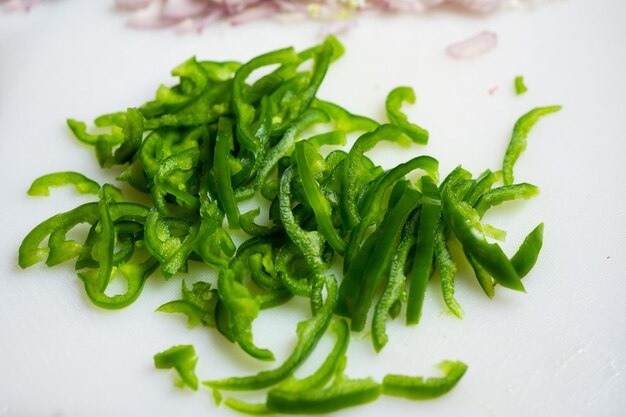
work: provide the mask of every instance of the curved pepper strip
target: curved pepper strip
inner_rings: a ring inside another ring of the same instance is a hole
[[[469,205],[474,206],[478,200],[483,194],[487,192],[492,188],[493,184],[501,178],[501,173],[499,170],[496,174],[490,170],[486,170],[476,179],[474,188],[471,191],[464,199]]]
[[[182,299],[169,302],[158,307],[156,311],[170,313],[181,313],[187,316],[189,327],[194,327],[199,324],[210,327],[215,327],[215,312],[217,301],[219,297],[217,290],[211,288],[209,283],[201,281],[194,283],[191,290],[188,289],[183,279],[181,293]]]
[[[273,353],[266,349],[259,348],[253,343],[252,328],[252,323],[259,313],[260,308],[258,303],[250,293],[247,287],[238,281],[233,270],[229,269],[225,269],[220,272],[218,280],[218,291],[222,302],[228,311],[232,333],[234,339],[246,353],[260,360],[271,361],[275,359]]]
[[[416,143],[424,145],[428,143],[429,134],[428,131],[417,125],[409,122],[407,117],[401,110],[402,103],[407,102],[414,105],[416,98],[415,93],[412,87],[401,86],[393,89],[388,95],[386,101],[386,106],[387,116],[390,122],[391,123],[399,127]]]
[[[408,324],[417,324],[420,320],[426,288],[432,272],[436,230],[438,225],[441,212],[441,203],[440,194],[437,186],[431,178],[424,175],[421,179],[421,188],[423,193],[419,227],[415,249],[415,253],[410,280],[410,286],[407,304],[406,319]]]
[[[379,126],[375,131],[366,133],[359,137],[350,150],[345,160],[343,178],[341,186],[341,192],[342,196],[341,205],[341,212],[345,230],[350,230],[356,227],[359,223],[361,219],[357,206],[357,195],[362,186],[373,179],[370,171],[365,169],[362,161],[364,153],[372,148],[381,141],[387,141],[400,143],[401,145],[408,144],[410,140],[399,127],[387,124]]]
[[[394,256],[391,262],[388,280],[383,293],[376,307],[372,322],[372,340],[374,347],[377,352],[381,351],[388,341],[388,337],[386,333],[386,321],[394,305],[400,306],[399,302],[401,294],[404,289],[406,281],[405,269],[409,253],[415,244],[419,223],[419,213],[417,210],[406,222],[402,235]]]
[[[531,184],[521,183],[495,188],[490,190],[482,194],[474,206],[480,217],[482,217],[489,208],[503,203],[507,201],[523,198],[524,199],[529,199],[539,194],[539,188]]]
[[[219,199],[228,220],[229,226],[233,229],[239,229],[239,211],[232,186],[230,170],[228,162],[231,150],[233,149],[233,128],[231,120],[222,116],[218,122],[218,126],[213,164],[213,168],[217,185],[217,191]]]
[[[454,296],[455,290],[455,280],[457,269],[456,265],[451,255],[447,245],[447,230],[444,220],[440,219],[434,238],[434,250],[435,260],[439,271],[442,293],[444,301],[450,311],[459,318],[463,318],[464,312]],[[478,274],[482,269],[473,268],[482,287],[481,275]],[[488,276],[489,283],[491,283],[491,277]],[[472,262],[468,256],[468,261]]]
[[[219,380],[202,382],[203,384],[215,389],[238,390],[255,390],[265,388],[277,384],[289,376],[312,352],[330,323],[337,299],[337,285],[334,276],[322,276],[317,279],[324,279],[326,287],[326,301],[313,317],[298,324],[297,329],[298,341],[293,352],[280,367],[270,370],[261,372],[256,375],[245,377],[235,377]]]
[[[320,187],[315,178],[316,171],[323,171],[324,162],[319,155],[313,145],[305,141],[296,144],[295,153],[296,166],[303,189],[309,204],[315,215],[319,230],[331,247],[341,255],[343,255],[345,248],[345,243],[334,226],[332,218],[332,210],[328,201],[322,194]]]
[[[349,269],[345,279],[351,282],[359,282],[356,296],[341,291],[344,287],[340,287],[340,294],[351,312],[351,330],[360,331],[364,328],[366,319],[376,290],[379,286],[388,270],[392,259],[396,252],[402,230],[410,214],[417,208],[423,196],[419,192],[411,188],[407,187],[396,205],[387,212],[380,226],[381,232],[371,256],[368,261],[364,276],[356,277],[351,273],[353,269]]]
[[[499,246],[488,242],[481,231],[478,221],[479,216],[468,204],[458,200],[452,189],[453,184],[448,183],[442,190],[442,211],[447,224],[463,246],[480,264],[496,281],[505,287],[515,290],[525,291],[521,281],[510,261]],[[475,215],[476,219],[472,219]]]
[[[162,273],[168,278],[186,266],[187,258],[193,250],[195,239],[199,231],[199,223],[191,224],[186,220],[162,216],[157,209],[152,209],[146,218],[145,229],[145,238],[146,248],[161,264]],[[173,230],[179,229],[185,231],[183,239],[173,235]]]
[[[264,187],[270,175],[276,168],[280,159],[288,155],[292,152],[296,142],[299,139],[301,132],[315,124],[328,122],[328,118],[325,113],[318,110],[311,109],[303,112],[297,120],[290,126],[277,144],[265,155],[264,159],[257,172],[256,177],[256,189],[262,191],[262,195],[269,200],[273,199],[275,195],[264,192]]]
[[[162,214],[167,215],[169,211],[166,205],[164,198],[166,194],[170,194],[175,197],[178,204],[195,212],[199,209],[200,203],[197,197],[192,194],[188,183],[195,173],[199,157],[199,150],[196,148],[191,148],[172,155],[160,161],[154,180],[154,185],[152,188],[152,192],[155,205]]]
[[[425,171],[432,177],[436,179],[438,175],[438,161],[432,157],[426,156],[419,156],[397,166],[386,172],[372,185],[371,192],[366,199],[360,222],[351,232],[344,256],[344,272],[349,268],[358,250],[360,244],[368,228],[372,225],[378,222],[383,213],[382,204],[387,190],[397,181],[409,173],[417,169],[421,169]]]
[[[144,119],[139,110],[130,107],[127,111],[125,118],[126,122],[123,127],[124,140],[113,154],[113,160],[115,164],[123,164],[130,161],[140,148],[143,138],[144,128],[143,123]]]
[[[381,394],[381,385],[370,378],[354,379],[343,378],[326,388],[321,388],[309,390],[297,391],[275,389],[268,391],[267,406],[270,410],[283,413],[304,414],[315,414],[328,413],[350,407],[364,404],[376,400]]]
[[[260,215],[260,208],[256,208],[249,211],[239,216],[239,223],[243,231],[252,236],[259,237],[267,237],[276,235],[282,231],[283,229],[282,225],[276,223],[274,226],[270,227],[259,225],[254,222],[254,219]]]
[[[529,132],[539,119],[545,115],[559,111],[563,107],[558,106],[551,106],[535,108],[518,119],[514,126],[513,132],[508,146],[505,152],[502,171],[503,175],[503,182],[505,186],[513,184],[514,180],[513,173],[513,167],[522,152],[526,149],[527,143],[527,136]]]
[[[74,185],[77,191],[82,194],[97,194],[100,189],[100,185],[96,182],[79,173],[70,171],[63,172],[57,172],[41,176],[34,181],[26,193],[31,196],[49,196],[50,194],[49,188],[67,185]]]
[[[237,119],[237,137],[241,145],[246,149],[253,153],[259,149],[260,145],[259,141],[251,131],[250,127],[255,118],[255,110],[252,105],[244,101],[245,82],[249,75],[255,70],[262,67],[277,64],[283,64],[295,62],[299,59],[293,48],[286,48],[258,56],[240,67],[237,71],[234,78],[232,89],[234,107],[234,111]]]
[[[88,145],[96,146],[99,143],[103,142],[113,146],[120,145],[124,140],[124,136],[123,129],[118,126],[111,126],[111,134],[89,134],[85,123],[72,119],[67,119],[68,126],[74,135],[79,141]]]
[[[238,400],[234,398],[228,398],[224,401],[224,405],[233,410],[242,414],[253,415],[271,415],[275,413],[267,407],[265,403],[253,404]]]
[[[72,240],[68,241],[64,239],[65,233],[77,225],[82,223],[95,224],[99,218],[98,207],[98,203],[87,203],[69,211],[55,215],[39,224],[28,233],[21,243],[19,250],[19,258],[18,263],[21,268],[26,268],[35,264],[47,258],[46,265],[51,266],[70,259],[79,255],[84,250],[84,246]],[[41,244],[48,236],[60,230],[63,237],[60,242],[48,242],[47,247],[40,247]],[[57,252],[58,256],[50,260],[50,252]]]
[[[174,368],[179,375],[184,385],[186,385],[190,388],[195,391],[198,389],[198,379],[195,373],[195,368],[198,359],[194,347],[191,345],[178,345],[170,348],[165,351],[158,353],[154,355],[154,363],[156,368],[161,369],[165,369]]]
[[[125,293],[111,296],[105,294],[106,286],[103,290],[101,286],[101,279],[98,275],[98,270],[92,270],[78,274],[84,284],[87,295],[94,304],[105,309],[121,309],[133,303],[139,296],[146,280],[152,272],[158,268],[159,263],[154,257],[150,257],[141,264],[131,263],[126,263],[117,267],[117,271],[122,274],[127,282],[127,289]]]
[[[380,124],[374,120],[363,116],[353,114],[342,107],[333,103],[320,100],[316,98],[312,102],[311,107],[322,111],[327,114],[334,123],[335,127],[338,131],[342,131],[346,133],[359,132],[367,132],[372,131],[378,128]]]
[[[437,366],[444,372],[445,376],[440,378],[434,377],[428,378],[399,375],[386,375],[383,380],[382,391],[384,395],[398,396],[413,400],[426,400],[439,397],[449,392],[459,381],[467,370],[467,365],[459,361],[444,361]]]
[[[312,292],[311,285],[307,277],[296,277],[291,271],[295,269],[301,272],[303,268],[293,268],[293,265],[299,261],[306,263],[306,261],[298,248],[293,243],[289,242],[280,248],[275,261],[275,268],[278,276],[285,288],[286,288],[293,294],[303,297],[310,297]],[[307,263],[306,267],[310,269]]]
[[[327,269],[328,265],[324,261],[323,256],[325,240],[321,233],[317,231],[307,231],[301,228],[297,223],[291,207],[291,193],[294,168],[290,167],[284,173],[281,179],[279,196],[280,208],[280,217],[286,232],[293,243],[299,248],[307,262],[314,272],[319,273]]]
[[[511,259],[511,263],[521,278],[525,277],[530,271],[536,263],[539,253],[542,247],[544,226],[542,222],[526,237],[518,250]]]

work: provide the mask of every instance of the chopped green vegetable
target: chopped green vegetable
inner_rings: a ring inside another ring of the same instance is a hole
[[[194,347],[190,345],[177,345],[179,346],[174,346],[162,352],[155,354],[154,359],[155,368],[164,369],[174,368],[177,372],[185,385],[194,390],[198,390],[198,380],[194,370],[198,359]]]
[[[260,314],[295,297],[307,297],[311,315],[296,326],[297,344],[282,365],[248,376],[206,381],[218,406],[222,398],[219,390],[239,391],[268,389],[265,403],[251,404],[229,397],[225,406],[246,414],[290,413],[307,414],[330,412],[370,402],[384,394],[419,399],[435,398],[451,390],[467,369],[463,362],[442,362],[443,379],[387,375],[381,384],[370,378],[350,379],[344,375],[350,331],[363,331],[374,307],[371,337],[376,352],[387,345],[386,320],[398,318],[406,302],[406,324],[418,324],[429,280],[438,268],[444,304],[460,319],[464,313],[455,298],[456,263],[448,247],[449,239],[457,239],[484,292],[493,298],[495,283],[523,292],[521,280],[535,266],[543,241],[543,223],[533,229],[510,259],[490,238],[504,239],[505,231],[480,222],[487,209],[506,201],[536,196],[538,187],[525,183],[513,184],[513,165],[525,147],[527,133],[541,116],[561,109],[557,106],[534,109],[517,122],[500,172],[484,171],[477,179],[459,166],[439,185],[439,161],[426,155],[414,156],[410,144],[427,144],[429,131],[409,121],[401,105],[415,103],[415,92],[408,86],[391,90],[385,104],[389,124],[382,124],[315,97],[329,67],[343,52],[343,46],[331,36],[321,44],[297,53],[292,47],[269,52],[244,63],[187,60],[172,71],[179,84],[159,87],[153,100],[141,106],[96,117],[94,134],[84,122],[68,119],[68,126],[80,143],[94,147],[97,162],[103,167],[121,166],[119,179],[145,195],[146,205],[126,201],[120,189],[110,184],[100,185],[76,172],[57,172],[36,179],[27,193],[48,196],[50,186],[74,185],[80,193],[98,194],[98,200],[53,216],[33,228],[19,247],[19,264],[23,269],[44,260],[49,267],[76,258],[76,271],[91,302],[105,309],[122,309],[136,300],[147,280],[159,268],[164,279],[175,279],[196,261],[217,270],[217,284],[197,280],[189,289],[183,279],[180,298],[161,305],[156,311],[184,314],[190,327],[214,328],[247,355],[263,361],[275,360],[272,352],[256,345],[252,326]],[[195,348],[180,344],[154,356],[156,368],[176,368],[184,385],[197,389]],[[294,372],[311,354],[332,323],[337,343],[318,369],[304,379],[295,379]],[[378,165],[366,154],[383,140],[406,147],[410,157],[388,170]],[[108,287],[117,273],[128,283],[124,293],[109,295]],[[89,226],[84,241],[67,237],[81,224]],[[359,134],[351,149],[326,149],[330,146],[344,146],[351,133]],[[329,270],[336,260],[345,274],[339,283]],[[241,202],[254,198],[257,206],[241,212]],[[266,74],[251,82],[259,69]],[[504,185],[493,188],[502,176]],[[230,234],[239,228],[236,241]],[[349,319],[332,320],[335,314]]]
[[[521,95],[527,92],[527,88],[524,82],[524,80],[523,76],[516,76],[514,81],[515,89],[517,95]]]
[[[383,380],[382,389],[383,394],[403,397],[414,400],[426,400],[438,397],[443,395],[450,391],[458,382],[467,370],[467,366],[461,362],[444,361],[437,366],[444,372],[445,376],[440,378],[433,377],[429,378],[405,376],[403,375],[386,375]]]
[[[549,106],[536,108],[530,111],[519,118],[514,127],[511,139],[505,153],[502,168],[504,185],[512,185],[514,180],[513,175],[513,167],[520,155],[526,148],[527,143],[526,139],[530,131],[540,118],[548,114],[558,111],[563,107],[559,106]]]

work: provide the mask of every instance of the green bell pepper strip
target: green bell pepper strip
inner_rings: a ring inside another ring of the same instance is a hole
[[[416,99],[414,91],[411,87],[395,87],[388,95],[386,101],[386,106],[387,116],[390,122],[391,123],[399,127],[411,138],[413,142],[420,144],[427,144],[429,136],[428,131],[417,125],[409,122],[407,117],[401,110],[402,103],[407,102],[411,104],[415,103]]]
[[[354,302],[351,317],[351,330],[360,331],[364,328],[368,313],[375,293],[389,269],[392,259],[396,252],[402,230],[409,216],[420,204],[422,196],[419,192],[411,188],[406,188],[398,203],[386,213],[385,217],[380,226],[381,232],[367,265],[364,276],[356,277],[351,274],[353,270],[349,269],[345,279],[354,282],[359,281],[358,291],[355,297],[339,292],[347,301],[349,307],[354,297]]]
[[[482,217],[489,208],[507,201],[513,200],[521,198],[525,199],[529,199],[539,194],[539,188],[531,184],[521,183],[495,188],[483,193],[474,206],[474,208],[478,213]]]
[[[66,185],[74,185],[77,191],[82,194],[97,194],[100,189],[100,185],[94,181],[77,172],[65,171],[67,172],[57,172],[41,176],[34,181],[27,192],[28,195],[33,196],[50,196],[49,188]]]
[[[343,178],[341,186],[342,201],[341,210],[345,230],[350,230],[356,227],[359,223],[361,219],[357,206],[357,195],[362,186],[373,179],[371,175],[371,171],[365,169],[362,162],[364,153],[372,148],[381,141],[388,141],[400,143],[401,145],[408,144],[410,140],[399,127],[387,124],[379,126],[375,131],[366,133],[359,137],[350,150],[345,160]]]
[[[345,249],[345,244],[342,238],[333,224],[331,207],[327,199],[323,196],[319,185],[314,177],[316,168],[312,165],[316,164],[316,157],[321,158],[312,144],[303,141],[296,144],[295,153],[296,166],[303,189],[309,204],[313,210],[317,221],[320,232],[335,251],[342,255]]]
[[[254,153],[259,149],[260,145],[259,141],[251,131],[250,126],[253,122],[255,117],[255,110],[252,105],[244,101],[245,82],[249,75],[255,70],[262,67],[277,64],[283,64],[295,62],[299,59],[293,48],[286,48],[261,55],[253,59],[239,68],[235,75],[233,83],[232,90],[234,109],[237,121],[237,138],[242,146],[246,149]]]
[[[442,212],[448,226],[463,246],[498,283],[508,288],[519,291],[525,291],[518,275],[501,248],[496,244],[489,243],[484,236],[480,228],[479,217],[475,210],[465,203],[458,200],[453,191],[453,184],[447,184],[441,192],[442,200]]]
[[[310,109],[302,113],[298,119],[290,126],[277,144],[265,155],[264,159],[257,172],[256,177],[256,189],[259,191],[264,191],[263,189],[270,175],[276,168],[280,159],[288,155],[292,152],[296,142],[299,139],[301,132],[315,124],[328,122],[328,117],[324,112],[317,110]],[[261,193],[264,197],[271,200],[276,196],[263,192]]]
[[[438,175],[438,161],[428,156],[419,156],[397,166],[391,169],[378,178],[371,188],[371,192],[364,201],[365,205],[362,211],[363,214],[359,223],[351,232],[344,256],[344,271],[348,270],[358,250],[360,244],[368,228],[372,225],[378,222],[383,213],[382,204],[387,190],[397,181],[409,173],[417,169],[421,169],[425,171],[432,177],[436,179]],[[342,198],[346,198],[344,193]],[[348,174],[348,170],[344,174]]]
[[[218,280],[218,290],[220,298],[223,304],[229,312],[230,323],[234,339],[245,352],[255,358],[266,361],[272,361],[275,359],[273,353],[266,349],[259,348],[253,343],[252,327],[252,323],[259,313],[260,308],[258,303],[251,294],[247,287],[238,281],[233,270],[229,269],[225,269],[220,272]]]
[[[154,355],[154,364],[157,369],[165,369],[174,368],[177,372],[185,385],[195,391],[198,389],[198,379],[195,373],[195,368],[198,359],[194,347],[191,345],[177,345]]]
[[[274,226],[270,227],[259,225],[254,222],[254,219],[260,215],[260,208],[256,208],[249,211],[239,216],[239,223],[242,230],[252,236],[261,237],[267,237],[276,235],[283,231],[283,227],[279,224],[275,224]]]
[[[376,307],[372,322],[372,340],[374,347],[377,352],[381,351],[388,341],[388,337],[386,333],[386,321],[395,305],[400,306],[400,297],[406,282],[405,268],[410,250],[415,246],[416,239],[419,223],[419,213],[417,210],[406,222],[402,235],[391,264],[388,280],[383,293]]]
[[[441,213],[441,200],[439,191],[434,181],[428,175],[421,177],[421,188],[423,193],[419,227],[412,270],[409,282],[410,286],[407,304],[406,318],[407,324],[418,324],[420,319],[427,284],[432,272],[435,238],[436,231]]]
[[[426,400],[439,397],[449,392],[459,381],[465,373],[467,369],[467,365],[459,361],[444,361],[437,366],[444,372],[445,376],[440,378],[434,377],[428,378],[399,375],[386,375],[383,380],[382,387],[382,394],[387,395],[402,397],[413,400]]]
[[[304,391],[323,387],[331,380],[341,363],[345,358],[350,339],[350,332],[348,324],[346,320],[338,320],[331,323],[331,327],[335,334],[336,340],[334,347],[320,367],[312,374],[302,379],[289,378],[276,387],[271,390],[294,391]]]
[[[227,407],[242,414],[253,415],[271,415],[275,413],[267,407],[265,403],[251,404],[231,397],[226,399],[224,403]]]
[[[98,203],[87,203],[69,211],[55,215],[39,224],[28,233],[23,240],[20,246],[18,263],[21,268],[26,268],[42,261],[49,256],[50,249],[50,241],[46,247],[40,247],[41,243],[56,230],[60,230],[68,231],[75,226],[82,223],[95,224],[99,218],[98,207]],[[79,255],[85,247],[74,241],[69,241],[66,243],[62,243],[63,247],[58,251],[64,255],[58,262],[54,262],[54,264],[67,260]]]
[[[144,128],[143,123],[144,119],[139,110],[133,108],[129,108],[125,117],[126,121],[125,125],[123,127],[124,140],[113,154],[113,159],[115,164],[123,164],[130,161],[135,156],[141,145],[143,138]]]
[[[152,208],[146,218],[145,227],[145,239],[146,247],[151,254],[160,262],[162,271],[166,277],[170,277],[182,268],[186,266],[187,259],[189,255],[193,250],[195,239],[198,234],[200,225],[183,219],[162,216],[157,209]],[[184,231],[184,238],[180,238],[172,233],[177,230]]]
[[[478,281],[485,294],[490,298],[493,298],[495,294],[495,288],[494,281],[490,274],[483,268],[478,260],[468,251],[464,251],[465,256],[473,270]]]
[[[316,98],[312,102],[310,107],[321,110],[328,115],[335,125],[335,129],[346,133],[359,132],[366,132],[373,131],[381,125],[372,119],[362,116],[353,114],[336,104],[320,100]]]
[[[336,336],[336,343],[326,359],[318,369],[312,374],[305,378],[300,380],[290,377],[268,392],[267,397],[268,399],[266,404],[251,404],[233,399],[228,399],[226,405],[235,410],[246,414],[259,415],[263,415],[276,412],[291,412],[282,409],[282,407],[294,407],[293,401],[298,401],[303,392],[322,388],[332,379],[336,372],[341,366],[341,362],[345,360],[345,356],[348,346],[350,337],[348,323],[344,320],[331,322],[331,326]],[[267,405],[274,402],[278,404],[273,409]],[[300,410],[301,413],[307,413],[303,410]],[[319,409],[319,403],[315,407]],[[317,396],[321,401],[321,396]]]
[[[492,188],[493,184],[501,178],[501,173],[499,170],[496,174],[490,170],[485,170],[476,180],[474,188],[469,192],[464,199],[469,205],[474,206],[478,200],[483,194],[487,192]]]
[[[275,262],[275,268],[278,276],[285,288],[295,295],[310,298],[312,290],[311,285],[306,276],[302,277],[295,276],[292,272],[294,269],[301,273],[303,269],[310,269],[299,249],[292,242],[288,242],[282,246],[277,254]],[[296,262],[300,261],[305,264],[306,268],[299,268]],[[294,263],[297,266],[294,268]]]
[[[513,184],[514,180],[513,173],[513,167],[522,152],[526,149],[527,143],[527,138],[528,134],[532,128],[542,116],[559,111],[563,107],[558,106],[551,106],[535,108],[519,118],[515,124],[509,144],[505,152],[502,169],[503,177],[503,182],[505,186]]]
[[[543,243],[543,234],[544,226],[542,222],[526,237],[518,250],[512,258],[511,262],[521,279],[528,274],[535,264],[536,262]]]
[[[514,80],[514,84],[516,95],[521,95],[527,92],[528,90],[524,82],[524,77],[522,76],[516,76]]]
[[[229,226],[233,229],[239,229],[239,212],[232,185],[228,159],[233,148],[233,126],[231,120],[227,118],[221,117],[218,122],[218,128],[215,147],[213,166],[215,177],[217,184],[217,191],[219,199],[228,220]]]
[[[441,218],[434,236],[434,249],[435,261],[438,268],[441,284],[442,295],[445,303],[450,311],[458,318],[463,318],[464,312],[454,296],[455,290],[455,280],[457,269],[456,265],[451,255],[447,245],[447,233],[445,224]],[[479,281],[483,285],[478,274],[478,270],[474,268]],[[488,276],[489,282],[491,282],[491,277]]]
[[[369,378],[361,379],[342,379],[329,387],[310,390],[296,391],[273,389],[268,392],[267,407],[271,410],[282,413],[305,414],[317,414],[328,413],[350,407],[364,404],[376,400],[381,394],[381,385]]]
[[[152,192],[155,206],[162,214],[167,215],[169,212],[165,202],[165,195],[170,194],[175,197],[178,204],[191,210],[197,212],[200,205],[199,199],[190,191],[189,182],[195,174],[199,158],[199,150],[194,147],[169,156],[160,162],[157,172],[154,178],[154,184],[152,188]]]
[[[219,297],[217,290],[211,288],[209,283],[201,281],[194,283],[190,291],[183,280],[181,292],[182,299],[169,302],[158,307],[156,311],[170,313],[181,313],[187,316],[189,327],[194,327],[199,324],[210,327],[215,327],[215,312],[217,301]]]
[[[124,136],[123,129],[118,126],[111,126],[111,134],[89,134],[85,123],[72,119],[67,119],[68,126],[74,135],[79,141],[88,145],[96,146],[99,142],[106,143],[112,146],[120,145],[124,140]]]
[[[328,268],[328,265],[324,262],[323,255],[325,240],[320,231],[307,231],[301,228],[297,223],[291,207],[292,181],[294,172],[294,168],[290,167],[284,173],[281,179],[279,195],[280,209],[280,217],[286,233],[294,244],[300,249],[310,267],[317,273],[322,272]]]
[[[97,277],[97,282],[94,286],[103,292],[109,283],[112,275],[114,250],[115,246],[115,232],[114,225],[109,210],[109,204],[104,198],[104,194],[101,190],[100,195],[100,200],[98,204],[99,220],[96,229],[96,237],[91,251],[93,259],[98,263]],[[91,281],[93,284],[95,274],[93,274]],[[78,275],[82,278],[82,274]]]
[[[134,302],[140,294],[146,280],[152,272],[158,268],[159,263],[154,257],[150,257],[141,264],[131,263],[125,263],[116,268],[122,275],[127,282],[127,288],[126,293],[109,296],[103,292],[107,289],[101,287],[101,280],[97,270],[92,270],[77,274],[82,281],[83,281],[87,295],[94,304],[102,308],[109,309],[120,309],[126,307]]]
[[[340,130],[334,130],[324,133],[318,134],[307,139],[306,141],[310,144],[318,151],[322,146],[329,146],[333,145],[338,146],[345,146],[347,142],[346,133]]]
[[[205,385],[215,389],[236,390],[255,390],[265,388],[277,384],[289,376],[311,353],[326,330],[331,320],[337,299],[337,285],[333,275],[319,278],[325,280],[326,292],[326,300],[323,305],[312,318],[299,323],[297,329],[298,341],[293,352],[280,367],[270,370],[261,372],[256,375],[245,377],[235,377],[219,380],[202,382]]]

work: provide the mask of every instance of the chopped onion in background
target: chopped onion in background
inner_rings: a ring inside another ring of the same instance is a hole
[[[130,13],[128,23],[132,28],[153,29],[174,26],[181,32],[196,32],[204,29],[219,20],[227,20],[234,26],[259,20],[272,18],[282,21],[295,21],[308,18],[327,21],[322,31],[326,33],[341,33],[355,25],[354,15],[363,12],[398,13],[423,13],[443,5],[453,6],[459,9],[479,14],[487,14],[495,12],[505,6],[512,8],[529,5],[548,0],[316,0],[139,0],[113,0],[117,9]],[[28,10],[33,6],[46,0],[0,0],[0,6],[6,10]]]
[[[495,33],[487,31],[483,31],[472,37],[449,46],[446,48],[446,52],[452,57],[458,59],[471,59],[476,58],[494,49],[497,45],[497,36]]]

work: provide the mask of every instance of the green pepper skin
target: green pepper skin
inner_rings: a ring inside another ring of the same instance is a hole
[[[336,411],[349,407],[360,405],[374,401],[381,395],[381,385],[369,378],[350,380],[349,379],[343,380],[324,389],[320,389],[303,391],[295,391],[275,389],[269,391],[267,401],[267,407],[271,410],[276,412],[294,414],[322,414]]]
[[[516,253],[511,259],[511,262],[521,279],[526,276],[534,266],[536,262],[543,243],[543,236],[544,224],[541,223],[527,236]]]
[[[528,90],[527,86],[525,85],[524,78],[523,76],[516,76],[514,80],[514,84],[516,95],[521,95],[527,92]]]
[[[234,377],[220,380],[203,382],[203,384],[215,389],[234,390],[255,390],[265,388],[276,384],[282,381],[290,375],[311,353],[326,330],[330,322],[337,298],[337,290],[335,278],[332,276],[318,278],[324,280],[327,292],[326,301],[313,317],[309,319],[299,323],[297,328],[298,340],[296,347],[292,353],[281,366],[273,370],[263,371],[254,376],[242,377]]]
[[[444,361],[437,366],[444,372],[445,376],[440,378],[431,378],[415,377],[400,375],[386,375],[383,380],[382,391],[384,395],[398,396],[413,400],[426,400],[439,397],[449,392],[459,381],[465,373],[468,366],[461,362]]]
[[[526,149],[527,143],[527,137],[529,132],[539,119],[548,114],[559,111],[562,107],[560,106],[548,106],[533,109],[519,118],[515,124],[509,144],[505,152],[502,168],[503,176],[503,182],[505,186],[513,184],[514,180],[513,173],[513,167],[522,152]]]
[[[433,259],[435,243],[435,235],[441,213],[441,199],[437,186],[429,176],[423,176],[421,182],[423,195],[419,226],[412,270],[410,278],[410,286],[406,312],[407,324],[417,324],[420,319],[427,284],[432,272]]]
[[[386,103],[387,117],[391,123],[398,126],[416,143],[424,145],[428,143],[429,134],[427,130],[415,124],[408,122],[407,116],[403,113],[401,111],[402,102],[407,102],[411,104],[414,104],[416,100],[415,92],[411,87],[401,86],[393,89],[387,96]]]
[[[240,215],[231,181],[230,169],[228,164],[230,152],[233,148],[233,126],[231,120],[227,118],[221,117],[218,122],[218,128],[213,162],[215,177],[217,184],[217,191],[219,198],[227,217],[229,225],[232,229],[239,229],[239,217]]]
[[[510,261],[499,246],[488,242],[480,230],[472,220],[468,217],[473,209],[466,204],[458,200],[454,193],[450,183],[443,188],[441,195],[442,197],[442,212],[447,224],[451,230],[464,247],[498,283],[505,287],[519,291],[525,291],[520,279]]]
[[[195,373],[195,368],[198,359],[194,347],[191,345],[177,345],[154,355],[154,364],[157,369],[165,369],[174,368],[180,376],[183,383],[196,392],[198,387],[198,379]]]
[[[70,171],[63,172],[58,172],[45,175],[38,178],[34,181],[27,192],[31,196],[50,196],[49,188],[66,185],[74,185],[79,193],[84,194],[98,194],[100,187],[98,183],[90,179],[79,173]]]

